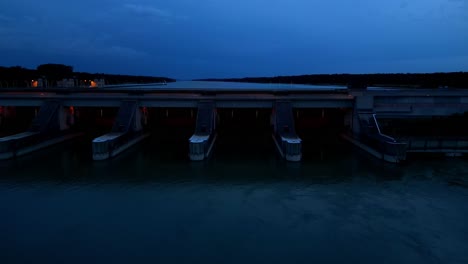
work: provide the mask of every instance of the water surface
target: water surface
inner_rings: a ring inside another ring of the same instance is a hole
[[[167,83],[166,85],[156,84],[128,85],[129,84],[119,85],[112,85],[105,88],[110,89],[113,87],[119,88],[124,87],[128,87],[132,86],[139,89],[186,89],[231,90],[293,90],[343,90],[348,88],[346,86],[328,85],[316,85],[296,84],[292,83],[288,84],[276,83],[255,83],[233,82],[211,81],[179,81],[175,82]]]
[[[87,139],[56,147],[17,160],[0,163],[0,263],[130,263],[135,262],[158,263],[335,263],[468,263],[468,226],[468,164],[464,159],[414,159],[404,166],[393,166],[376,161],[346,145],[335,145],[307,151],[304,162],[296,164],[283,162],[277,158],[272,147],[264,142],[249,142],[251,149],[245,153],[246,144],[233,144],[221,138],[214,155],[208,162],[194,163],[187,160],[184,143],[174,144],[162,144],[152,139],[111,161],[93,163]]]

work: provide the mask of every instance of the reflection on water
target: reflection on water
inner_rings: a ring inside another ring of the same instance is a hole
[[[414,159],[406,164],[398,166],[386,164],[376,161],[344,144],[312,147],[308,146],[302,163],[288,163],[278,159],[270,142],[258,138],[246,143],[230,141],[221,137],[213,157],[205,162],[195,163],[187,160],[186,141],[163,143],[154,138],[110,161],[93,162],[87,138],[15,160],[0,163],[0,259],[1,263],[37,262],[52,263],[115,262],[184,262],[189,263],[208,262],[233,263],[248,262],[299,263],[323,262],[414,263],[467,263],[468,258],[465,252],[468,241],[468,165],[464,159]]]

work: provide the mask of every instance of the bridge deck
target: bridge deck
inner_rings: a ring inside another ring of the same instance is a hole
[[[40,106],[44,100],[60,100],[64,106],[91,107],[119,107],[122,100],[136,100],[139,107],[187,107],[196,108],[200,101],[209,100],[215,103],[216,108],[272,108],[275,101],[288,100],[294,108],[353,108],[355,104],[355,98],[364,97],[371,97],[368,105],[379,113],[424,115],[430,110],[439,115],[446,115],[445,109],[459,109],[458,112],[468,109],[468,89],[415,89],[370,87],[364,90],[349,90],[342,86],[279,84],[228,83],[218,82],[194,82],[189,81],[170,83],[166,85],[156,84],[134,85],[122,85],[99,88],[18,88],[0,89],[0,106]],[[436,106],[441,109],[427,110]]]
[[[198,102],[204,100],[214,101],[217,108],[229,107],[244,108],[242,107],[263,108],[271,108],[274,102],[280,100],[287,100],[291,101],[295,107],[352,107],[353,97],[347,94],[339,92],[335,93],[331,91],[325,92],[302,92],[298,93],[290,91],[286,94],[276,94],[273,92],[246,91],[242,92],[238,91],[224,91],[220,93],[212,91],[208,93],[205,91],[153,91],[147,90],[143,91],[125,90],[127,91],[116,90],[100,91],[95,90],[87,91],[51,91],[49,90],[33,92],[29,90],[27,91],[16,91],[14,92],[0,91],[0,105],[5,106],[40,106],[44,100],[60,100],[64,106],[113,107],[118,107],[123,100],[135,100],[139,102],[139,106],[156,107],[197,107]]]

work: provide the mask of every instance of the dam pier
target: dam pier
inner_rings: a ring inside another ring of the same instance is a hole
[[[206,160],[214,152],[218,135],[222,134],[221,127],[229,127],[229,122],[233,122],[248,133],[260,126],[268,130],[277,151],[282,158],[296,163],[302,159],[303,143],[302,135],[311,135],[316,132],[332,133],[361,149],[369,155],[387,162],[397,163],[407,160],[409,154],[428,153],[439,153],[449,156],[460,156],[468,153],[468,90],[443,88],[439,89],[369,88],[353,89],[345,87],[313,86],[263,86],[256,84],[231,84],[227,86],[214,82],[177,82],[167,85],[127,86],[91,88],[16,88],[0,89],[0,159],[11,159],[83,135],[87,127],[105,122],[108,128],[107,132],[91,140],[93,160],[103,160],[112,158],[151,135],[151,128],[164,129],[164,123],[154,121],[162,118],[170,123],[183,123],[192,129],[192,136],[187,137],[187,157],[195,161]]]

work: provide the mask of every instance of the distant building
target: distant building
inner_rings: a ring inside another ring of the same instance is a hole
[[[90,87],[95,88],[103,87],[105,84],[105,80],[103,79],[94,79],[94,81],[90,81]]]
[[[36,80],[31,80],[31,87],[37,88],[38,87],[47,87],[47,80],[40,78]]]
[[[62,88],[84,87],[97,88],[105,86],[105,80],[103,79],[86,80],[81,80],[74,78],[65,79],[67,78],[57,81],[57,87]],[[36,80],[31,80],[31,87],[47,87],[48,83],[46,79],[41,78]]]
[[[61,81],[57,81],[57,85],[58,87],[69,88],[75,87],[75,80],[73,79],[62,79]]]

